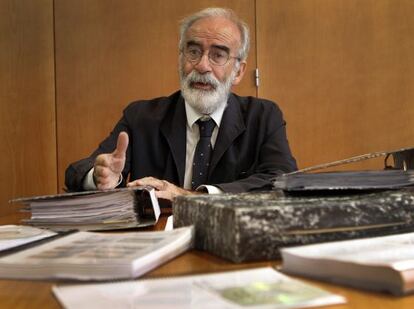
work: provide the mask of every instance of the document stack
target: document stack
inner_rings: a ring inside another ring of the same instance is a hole
[[[108,230],[147,226],[154,225],[158,220],[160,213],[160,208],[153,188],[147,187],[137,187],[135,188],[127,188],[104,191],[91,191],[32,197],[30,198],[23,198],[12,200],[24,205],[23,211],[27,211],[31,213],[31,218],[23,222],[36,227],[46,228],[58,231],[81,230]]]
[[[144,232],[105,233],[93,232],[75,232],[28,249],[13,253],[0,258],[0,277],[14,279],[63,279],[86,280],[104,280],[127,279],[135,278],[149,271],[184,252],[192,247],[193,236],[194,232],[192,226],[170,231]]]
[[[374,170],[370,171],[346,171],[336,172],[314,173],[298,173],[283,175],[276,178],[274,182],[274,188],[283,190],[289,192],[313,192],[321,194],[325,193],[320,191],[340,191],[335,193],[339,194],[343,191],[342,193],[349,193],[349,191],[385,190],[396,189],[414,185],[414,170]]]
[[[0,244],[4,246],[0,259],[0,277],[14,279],[61,279],[84,280],[111,280],[136,278],[184,252],[192,247],[194,230],[192,226],[166,231],[149,232],[127,231],[109,233],[107,230],[132,228],[154,225],[160,216],[160,209],[153,187],[136,187],[103,191],[91,191],[22,198],[14,200],[26,206],[23,210],[31,212],[31,218],[24,222],[33,226],[4,226],[0,231],[0,236],[3,240]],[[99,232],[92,232],[87,230],[106,230]]]
[[[400,295],[414,292],[414,252],[413,248],[414,238],[414,233],[403,234],[363,239],[342,241],[281,249],[283,260],[283,271],[291,274],[304,276],[376,291],[387,291],[396,295]]]

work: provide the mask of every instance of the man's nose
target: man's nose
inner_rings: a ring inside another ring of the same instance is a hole
[[[200,61],[193,67],[200,73],[206,73],[211,71],[211,64],[209,60],[208,53],[204,53],[201,58]]]

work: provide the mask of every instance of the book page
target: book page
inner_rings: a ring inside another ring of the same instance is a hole
[[[413,248],[414,242],[414,233],[405,233],[396,235],[341,241],[282,249],[284,251],[299,256],[311,258],[325,258],[335,260],[358,263],[361,264],[391,266],[397,270],[414,269],[414,252]]]
[[[64,307],[69,309],[74,308],[160,308],[258,308],[298,308],[306,306],[318,306],[345,302],[344,298],[327,292],[312,286],[290,278],[269,267],[254,269],[211,274],[160,279],[152,279],[126,282],[99,284],[75,285],[60,285],[53,288],[54,293]]]

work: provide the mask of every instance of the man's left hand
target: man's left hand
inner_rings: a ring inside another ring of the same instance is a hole
[[[145,177],[140,179],[132,181],[127,184],[128,187],[139,186],[153,186],[156,190],[155,195],[159,198],[164,199],[172,201],[176,197],[182,195],[189,195],[202,194],[201,192],[186,190],[175,185],[165,180],[161,180],[153,177]]]

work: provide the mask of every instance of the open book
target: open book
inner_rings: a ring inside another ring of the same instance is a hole
[[[149,187],[135,187],[133,188],[126,188],[103,191],[90,191],[58,194],[15,199],[11,202],[17,202],[24,205],[23,211],[27,211],[31,213],[31,218],[23,222],[38,227],[46,228],[58,231],[79,230],[104,230],[148,226],[153,225],[157,222],[160,215],[160,208],[153,188]]]
[[[343,297],[329,293],[318,288],[288,277],[268,267],[237,271],[233,271],[203,275],[185,276],[172,278],[153,279],[125,282],[69,285],[59,285],[53,287],[53,292],[63,306],[68,309],[84,309],[141,308],[176,309],[205,308],[274,308],[298,308],[336,304],[346,302]]]
[[[192,226],[169,231],[112,233],[82,232],[73,233],[51,241],[47,243],[0,258],[0,277],[16,279],[55,279],[62,278],[80,280],[107,280],[131,278],[136,278],[189,249],[192,245],[194,231]]]
[[[283,271],[291,274],[307,276],[314,278],[377,291],[388,291],[396,295],[414,292],[414,233],[403,234],[356,240],[350,240],[281,249],[283,261]]]

